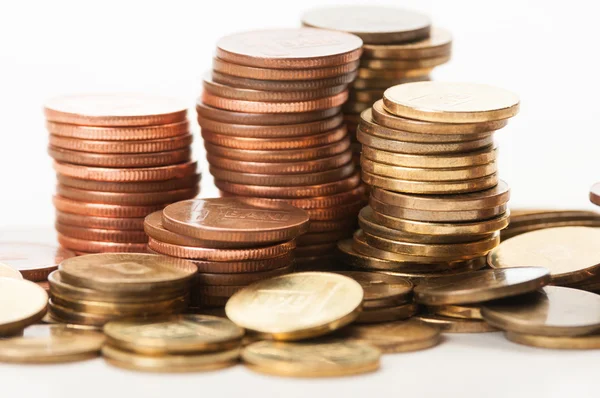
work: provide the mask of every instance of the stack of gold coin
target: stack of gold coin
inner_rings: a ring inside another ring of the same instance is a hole
[[[357,79],[352,83],[349,95],[349,100],[343,107],[344,119],[353,139],[353,148],[358,157],[360,153],[360,143],[355,139],[361,113],[382,97],[385,90],[392,86],[409,82],[429,80],[429,75],[434,67],[444,64],[449,61],[451,53],[452,38],[449,32],[440,28],[432,28],[430,18],[425,15],[405,9],[368,5],[370,6],[340,6],[314,9],[304,14],[302,21],[305,26],[352,33],[360,37],[364,43]]]
[[[360,211],[359,222],[362,230],[355,234],[353,243],[339,243],[345,261],[359,267],[391,271],[414,281],[435,277],[442,273],[466,272],[485,265],[485,255],[499,244],[499,231],[508,225],[509,214],[506,205],[509,198],[508,185],[497,178],[496,155],[492,135],[495,130],[506,125],[508,119],[517,113],[519,101],[515,94],[493,87],[474,84],[419,82],[399,85],[386,90],[383,100],[377,101],[372,108],[363,112],[357,138],[364,144],[361,159],[363,181],[372,186],[368,207]]]
[[[188,261],[150,254],[126,253],[101,253],[70,258],[61,263],[58,270],[49,275],[50,291],[49,313],[53,320],[63,323],[96,326],[101,326],[110,321],[121,318],[142,318],[183,312],[187,305],[191,281],[197,271],[197,267]]]
[[[235,365],[239,357],[241,341],[245,331],[226,319],[203,315],[178,315],[154,320],[140,321],[123,320],[109,322],[104,327],[108,342],[101,350],[107,362],[118,367],[134,370],[156,372],[186,372],[218,369]]]
[[[349,236],[351,225],[364,201],[364,188],[360,186],[360,178],[352,161],[352,149],[340,108],[348,98],[347,86],[357,75],[362,43],[360,38],[347,33],[301,28],[295,29],[253,31],[227,36],[218,41],[212,74],[205,78],[203,93],[197,104],[198,120],[201,127],[211,173],[223,195],[273,199],[274,202],[288,202],[307,211],[314,222],[308,234],[299,240],[296,256],[300,265],[313,263],[323,266],[323,258],[331,255],[338,239]]]
[[[191,146],[192,138],[186,116],[186,106],[168,98],[139,95],[107,95],[109,94],[64,96],[51,99],[45,104],[45,112],[50,139],[48,152],[53,159],[58,181],[54,203],[56,210],[56,228],[60,245],[79,253],[116,252],[145,252],[147,237],[143,230],[143,220],[146,215],[176,201],[195,197],[198,193],[199,176],[196,171],[196,163],[191,161]]]
[[[573,210],[552,210],[532,209],[528,210],[524,209],[518,210],[510,209],[510,225],[505,229],[501,231],[501,240],[503,241],[508,239],[525,233],[542,229],[571,226],[577,226],[600,227],[600,213],[591,211]]]
[[[294,250],[296,246],[296,238],[307,230],[309,218],[306,212],[286,203],[270,203],[266,205],[255,205],[232,198],[187,200],[169,205],[164,210],[149,215],[145,221],[145,230],[150,237],[149,249],[154,252],[178,258],[189,259],[199,268],[191,298],[191,307],[222,307],[236,291],[253,282],[292,272],[294,268]]]

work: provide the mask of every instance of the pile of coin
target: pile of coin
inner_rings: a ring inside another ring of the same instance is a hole
[[[149,250],[156,253],[191,260],[198,268],[191,296],[191,307],[223,307],[227,301],[236,291],[253,282],[292,272],[294,268],[294,250],[296,246],[296,239],[307,230],[309,221],[308,214],[304,211],[285,203],[270,203],[266,205],[253,205],[233,198],[187,200],[169,205],[164,210],[149,215],[145,221],[145,230],[150,237]]]
[[[196,171],[196,163],[191,161],[191,146],[192,138],[186,116],[186,107],[173,99],[140,95],[66,95],[52,99],[45,104],[45,114],[50,135],[48,152],[53,159],[58,181],[54,203],[56,210],[56,228],[60,245],[79,253],[116,252],[145,252],[147,237],[143,230],[143,220],[146,215],[176,201],[195,197],[198,193],[199,176]]]
[[[112,320],[123,318],[142,318],[182,312],[186,309],[191,281],[197,271],[197,267],[189,261],[150,254],[128,253],[101,253],[70,258],[61,263],[58,270],[49,274],[50,291],[49,314],[52,319],[61,323],[95,326],[99,327]]]
[[[352,161],[352,149],[340,108],[348,97],[347,85],[356,77],[362,43],[361,39],[348,33],[301,28],[295,29],[253,31],[226,36],[218,41],[212,72],[204,81],[204,90],[197,104],[198,119],[204,140],[210,171],[223,195],[272,199],[275,203],[286,202],[308,211],[312,222],[309,232],[298,241],[297,259],[300,266],[314,264],[322,266],[324,257],[330,257],[338,239],[348,236],[357,213],[364,202],[364,188],[360,186],[360,178]]]
[[[542,229],[572,226],[577,226],[600,227],[600,214],[592,211],[572,210],[546,210],[538,209],[520,210],[510,209],[510,223],[507,228],[501,231],[501,240],[503,241],[508,239],[525,233]]]
[[[484,85],[434,82],[419,82],[399,85],[386,90],[384,98],[362,113],[357,138],[364,144],[361,159],[363,181],[372,186],[368,207],[360,211],[359,220],[360,230],[355,234],[352,242],[342,242],[338,245],[344,262],[361,268],[391,271],[408,278],[414,283],[446,273],[467,272],[485,266],[485,255],[499,244],[499,231],[508,225],[509,214],[506,205],[509,198],[508,184],[498,180],[496,164],[496,150],[493,145],[493,132],[507,124],[507,119],[515,115],[518,109],[518,98],[510,92]]]
[[[361,119],[359,115],[382,97],[385,90],[392,86],[409,82],[430,80],[429,75],[434,67],[447,63],[450,59],[452,40],[451,34],[444,29],[432,27],[428,16],[406,9],[368,5],[370,6],[340,6],[314,9],[304,14],[302,21],[305,26],[352,33],[360,37],[364,43],[357,79],[352,83],[349,94],[349,101],[343,106],[344,118],[347,127],[353,138],[353,148],[356,154],[360,155],[360,144],[356,139],[356,131]]]

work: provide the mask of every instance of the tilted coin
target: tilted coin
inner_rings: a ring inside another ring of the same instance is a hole
[[[120,303],[82,300],[65,297],[52,293],[51,295],[53,304],[71,311],[85,313],[92,315],[111,317],[144,317],[149,315],[167,313],[177,313],[183,311],[188,301],[186,297],[181,296],[160,301],[158,300],[152,300],[150,305],[149,302],[141,303]]]
[[[116,315],[97,314],[93,314],[79,311],[67,308],[54,303],[51,298],[48,303],[49,314],[52,319],[62,324],[66,324],[85,325],[85,326],[101,328],[106,323],[114,319]],[[158,315],[157,313],[152,315]]]
[[[508,340],[519,344],[541,348],[558,349],[565,349],[569,350],[578,349],[583,350],[596,349],[600,349],[600,334],[595,334],[580,336],[545,336],[521,333],[510,331],[505,332],[505,336]]]
[[[0,277],[12,278],[17,279],[23,279],[23,277],[21,273],[16,269],[6,264],[2,263],[0,263]]]
[[[571,221],[562,221],[552,222],[545,224],[536,224],[521,226],[516,225],[512,227],[507,228],[501,232],[501,240],[504,241],[516,236],[543,229],[567,227],[585,227],[600,228],[600,220],[573,220]]]
[[[63,148],[68,150],[106,154],[130,154],[153,153],[178,150],[190,146],[194,140],[192,134],[185,134],[172,137],[147,140],[121,141],[96,140],[90,139],[76,139],[51,134],[49,137],[49,145],[53,147]]]
[[[516,226],[520,227],[538,224],[543,224],[552,225],[550,224],[566,221],[596,221],[600,220],[600,213],[590,211],[574,210],[554,210],[550,209],[546,210],[530,210],[512,209],[513,216],[511,218],[511,226]]]
[[[413,287],[412,283],[406,279],[380,273],[355,271],[340,271],[339,274],[350,277],[358,282],[364,290],[364,301],[363,305],[365,309],[378,307],[391,306],[405,303],[410,300]]]
[[[255,283],[234,294],[226,305],[227,316],[238,325],[279,340],[294,340],[322,335],[350,323],[357,317],[363,298],[363,288],[352,279],[341,275],[318,272],[302,272],[278,277]]]
[[[5,303],[0,309],[0,336],[8,336],[16,334],[26,327],[39,321],[44,317],[47,308],[48,296],[45,290],[34,283],[30,281],[4,277],[0,277],[0,302]]]
[[[365,309],[359,313],[356,323],[362,324],[367,323],[373,323],[390,322],[410,318],[418,312],[418,304],[406,303],[397,306],[369,309]]]
[[[363,145],[361,149],[362,156],[373,161],[397,166],[421,168],[436,170],[437,169],[446,169],[484,165],[496,161],[497,157],[497,149],[493,147],[489,147],[463,154],[444,154],[436,156],[427,155],[409,154],[390,152]]]
[[[499,328],[519,333],[549,336],[575,336],[589,334],[600,330],[600,295],[575,289],[555,286],[546,286],[541,291],[524,296],[515,297],[487,303],[482,306],[481,313],[485,321]]]
[[[19,242],[0,242],[0,262],[20,272],[23,276],[23,278],[34,281],[43,281],[47,279],[48,274],[57,268],[59,263],[68,258],[76,256],[72,251],[59,247],[35,243]]]
[[[452,38],[451,33],[445,29],[437,27],[432,27],[429,38],[409,43],[397,44],[367,44],[363,45],[363,59],[416,59],[437,57],[447,55],[451,53]]]
[[[415,317],[415,319],[427,325],[439,328],[444,333],[477,333],[496,332],[498,329],[482,320],[454,318],[431,314],[422,314]]]
[[[437,305],[435,306],[428,306],[428,311],[434,314],[439,315],[445,317],[467,319],[482,320],[481,310],[480,306],[474,305]]]

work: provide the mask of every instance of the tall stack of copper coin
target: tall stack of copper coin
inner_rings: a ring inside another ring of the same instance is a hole
[[[377,101],[372,108],[363,112],[358,130],[358,138],[363,145],[361,160],[363,180],[372,187],[368,206],[361,210],[359,217],[360,229],[352,240],[339,243],[344,261],[362,268],[393,271],[414,281],[434,276],[438,273],[462,272],[485,266],[485,255],[500,243],[499,231],[508,225],[509,214],[507,207],[509,192],[507,184],[498,179],[493,133],[507,124],[508,119],[518,112],[519,101],[517,96],[505,90],[485,85],[462,83],[418,82],[395,86],[385,91],[383,100]]]
[[[143,227],[144,217],[172,202],[195,197],[199,191],[199,175],[196,170],[196,162],[191,161],[192,136],[189,130],[186,107],[173,99],[141,95],[118,95],[100,94],[66,96],[54,98],[46,103],[45,112],[49,134],[49,154],[53,158],[58,181],[54,204],[56,208],[56,228],[60,245],[79,253],[114,252],[145,252],[147,240]]]
[[[308,212],[312,222],[308,233],[299,239],[296,255],[298,267],[324,266],[324,258],[332,256],[336,241],[349,235],[357,214],[364,202],[364,190],[352,159],[351,145],[340,108],[348,96],[347,86],[356,76],[362,44],[360,38],[347,33],[301,28],[295,29],[254,31],[230,35],[219,40],[211,74],[205,78],[203,93],[197,104],[198,118],[205,144],[211,174],[223,195],[267,199],[274,203],[287,202]]]
[[[403,83],[429,80],[431,71],[437,66],[447,63],[450,59],[452,38],[449,32],[441,28],[431,27],[431,22],[428,16],[409,10],[398,8],[368,5],[370,6],[343,6],[319,8],[308,11],[302,18],[303,25],[312,27],[353,33],[364,41],[363,51],[357,76],[350,89],[348,102],[343,106],[344,120],[353,139],[353,149],[356,155],[360,155],[360,144],[356,139],[356,130],[360,120],[360,114],[383,96],[384,89]]]
[[[285,203],[270,204],[261,206],[249,204],[234,198],[215,198],[190,200],[174,203],[159,211],[148,216],[145,221],[145,229],[150,238],[149,251],[179,258],[188,259],[197,265],[198,271],[191,295],[191,307],[223,307],[231,295],[245,286],[256,281],[292,272],[294,268],[294,250],[296,246],[296,239],[307,230],[309,222],[308,213]]]

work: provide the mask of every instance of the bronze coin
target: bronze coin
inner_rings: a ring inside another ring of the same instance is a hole
[[[295,253],[296,258],[311,257],[326,255],[331,255],[335,253],[336,243],[322,243],[324,244],[312,245],[300,246],[296,248]]]
[[[273,270],[279,268],[284,267],[294,262],[293,252],[290,252],[276,257],[266,259],[256,260],[230,261],[211,261],[191,260],[194,264],[198,266],[198,272],[202,273],[221,274],[249,273]]]
[[[339,220],[315,221],[311,221],[309,227],[308,233],[317,233],[330,232],[340,230],[345,230],[354,231],[356,228],[356,221],[352,219],[341,219]]]
[[[395,153],[369,147],[370,146],[364,145],[359,150],[363,157],[381,163],[398,166],[433,169],[444,169],[461,168],[487,164],[492,162],[496,162],[497,156],[497,149],[492,146],[479,150],[462,153],[437,156]]]
[[[355,280],[360,284],[364,291],[364,298],[363,307],[365,309],[400,305],[410,301],[413,289],[413,284],[405,278],[375,272],[355,271],[341,271],[337,273],[350,277]]]
[[[135,169],[119,168],[111,168],[89,167],[57,162],[55,160],[54,165],[55,172],[74,178],[110,182],[135,182],[160,181],[185,177],[196,174],[197,162],[189,162],[181,164],[156,167],[139,168]]]
[[[89,94],[87,95],[74,95],[58,97],[49,100],[44,107],[45,116],[50,121],[75,125],[94,126],[148,126],[169,124],[184,121],[186,117],[186,105],[171,98],[159,97],[137,94]]]
[[[355,36],[342,32],[328,31],[306,28],[294,28],[290,29],[276,29],[260,30],[238,33],[223,37],[217,43],[217,57],[236,64],[277,69],[300,68],[319,68],[327,66],[339,65],[358,60],[361,54],[362,41]]]
[[[361,169],[369,173],[392,178],[398,178],[411,181],[434,182],[449,182],[481,178],[497,173],[497,164],[494,162],[483,165],[461,168],[439,169],[406,167],[391,165],[370,160],[361,156],[360,163]]]
[[[112,141],[90,140],[67,138],[54,135],[49,135],[49,145],[53,147],[82,152],[103,153],[146,153],[167,152],[185,148],[191,145],[194,137],[190,134],[180,135],[181,136],[152,140],[126,141]]]
[[[293,260],[290,263],[282,267],[270,270],[266,270],[257,272],[237,273],[198,273],[195,277],[195,279],[199,285],[224,286],[242,286],[250,284],[257,281],[274,277],[286,274],[293,272],[294,268]]]
[[[352,231],[346,230],[335,230],[335,231],[316,233],[307,233],[302,235],[297,238],[298,246],[306,246],[322,244],[336,242],[340,240],[348,237],[352,235]]]
[[[431,73],[433,68],[409,69],[379,69],[379,70],[360,67],[358,70],[358,75],[357,75],[359,79],[387,79],[391,80],[398,79],[404,79],[406,78],[427,76]]]
[[[495,332],[499,330],[482,320],[454,318],[444,316],[435,314],[420,314],[415,319],[425,324],[438,328],[444,333],[478,333]]]
[[[357,75],[357,70],[341,75],[322,79],[300,80],[267,80],[253,79],[225,74],[213,70],[212,77],[215,82],[230,86],[265,91],[299,91],[318,90],[323,88],[332,87],[349,84],[353,82]]]
[[[125,218],[105,217],[101,217],[68,213],[60,211],[56,211],[56,222],[67,225],[84,228],[90,228],[114,230],[118,230],[122,231],[127,230],[142,230],[144,227],[144,218]]]
[[[446,54],[435,57],[412,59],[362,59],[360,63],[361,68],[366,68],[375,70],[398,69],[413,69],[432,68],[449,62],[451,57],[450,54]]]
[[[73,139],[110,141],[116,144],[125,141],[152,140],[171,138],[177,138],[188,135],[190,130],[189,123],[184,119],[181,121],[174,123],[158,125],[142,126],[105,127],[58,123],[48,121],[46,124],[47,129],[50,134],[58,137]],[[133,145],[126,142],[122,145]]]
[[[130,206],[111,204],[93,203],[77,201],[54,195],[53,202],[57,210],[67,213],[71,213],[88,216],[125,218],[136,218],[143,217],[155,211],[160,210],[164,207],[164,204],[147,206]]]
[[[360,201],[348,204],[340,205],[334,207],[328,208],[324,208],[308,209],[306,210],[311,220],[323,221],[330,220],[342,219],[350,217],[354,219],[358,213],[361,208],[365,205],[364,201],[360,200]]]
[[[79,239],[107,242],[124,243],[145,243],[149,240],[146,234],[143,230],[136,231],[132,230],[127,231],[98,229],[85,228],[61,224],[57,222],[55,226],[56,231],[64,236]]]
[[[353,204],[356,202],[366,198],[366,185],[360,185],[354,189],[336,194],[327,196],[322,196],[311,198],[285,199],[262,198],[248,197],[237,197],[237,199],[248,203],[262,204],[268,204],[287,203],[298,208],[306,210],[315,209],[321,209],[335,207],[340,205]]]
[[[191,149],[189,148],[166,152],[161,152],[145,154],[101,154],[73,151],[55,147],[49,147],[48,152],[51,157],[59,162],[88,166],[98,167],[121,168],[155,167],[160,166],[164,166],[191,161]]]
[[[363,59],[415,59],[430,58],[449,55],[451,51],[452,39],[451,33],[448,30],[437,27],[432,27],[429,38],[410,43],[398,44],[365,44],[363,47]]]
[[[354,102],[354,101],[358,102],[371,103],[371,104],[383,97],[383,93],[386,89],[372,89],[360,90],[352,89],[349,93],[349,101]]]
[[[171,191],[140,193],[120,193],[97,191],[90,191],[73,188],[59,184],[56,190],[58,196],[76,201],[105,204],[111,204],[131,206],[150,206],[170,203],[195,197],[199,192],[199,187],[188,188]]]
[[[245,203],[234,198],[217,198],[213,199],[200,199],[183,201],[169,205],[163,210],[162,223],[165,228],[171,231],[199,239],[221,242],[233,242],[261,244],[291,240],[307,230],[309,221],[308,216],[305,211],[285,203],[253,204]]]
[[[593,186],[592,187],[590,191],[590,201],[595,204],[600,206],[600,183],[598,183]]]
[[[120,193],[160,192],[198,187],[201,175],[197,174],[190,175],[183,177],[160,181],[134,182],[116,182],[96,181],[76,178],[57,173],[57,179],[60,184],[71,187],[84,190]]]
[[[390,79],[384,78],[359,78],[355,79],[352,83],[352,88],[361,90],[376,89],[382,89],[384,90],[394,85],[403,84],[412,82],[423,81],[430,81],[430,75],[423,75],[419,76],[407,77]]]
[[[0,263],[3,263],[20,272],[25,279],[37,282],[45,281],[50,273],[56,269],[63,260],[75,256],[72,251],[59,247],[35,243],[19,242],[0,242]]]
[[[88,253],[107,252],[129,252],[144,253],[146,250],[146,243],[121,243],[111,242],[93,241],[68,237],[59,233],[58,236],[58,242],[63,246],[69,249]]]
[[[363,324],[368,323],[377,323],[397,321],[410,318],[417,313],[419,308],[417,304],[410,303],[406,303],[397,306],[372,309],[364,309],[359,315],[355,323]]]

